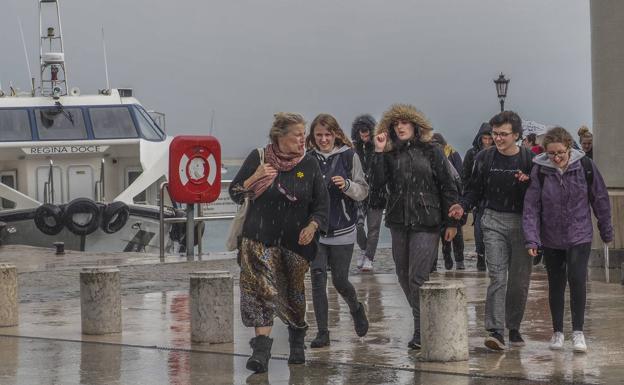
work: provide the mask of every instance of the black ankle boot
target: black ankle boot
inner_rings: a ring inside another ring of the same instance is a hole
[[[301,364],[305,363],[305,347],[304,340],[306,333],[306,328],[295,328],[289,326],[288,329],[289,334],[290,354],[288,361],[288,364]]]
[[[318,348],[328,346],[330,345],[329,331],[327,330],[319,330],[314,340],[312,340],[311,345],[310,343],[311,348]]]
[[[271,357],[271,350],[273,339],[263,335],[258,336],[250,340],[250,345],[253,350],[252,355],[248,360],[246,366],[247,369],[255,372],[256,373],[265,373],[268,369],[268,364]]]
[[[359,306],[357,310],[351,313],[353,318],[354,324],[354,328],[358,336],[361,337],[365,336],[368,332],[369,324],[365,311],[364,307],[360,301]]]
[[[451,270],[453,267],[453,260],[451,256],[449,255],[445,255],[443,256],[445,268],[447,270]]]

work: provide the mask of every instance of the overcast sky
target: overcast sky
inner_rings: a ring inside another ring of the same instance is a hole
[[[511,79],[506,106],[518,112],[523,119],[561,125],[574,131],[582,124],[591,125],[591,80],[589,2],[585,0],[182,0],[60,0],[69,84],[80,87],[84,95],[106,87],[100,28],[105,28],[111,86],[132,88],[145,107],[167,114],[167,129],[170,134],[208,134],[212,109],[215,113],[215,135],[221,140],[224,157],[244,156],[250,149],[266,142],[274,111],[300,111],[309,122],[321,111],[335,115],[345,131],[350,131],[354,116],[367,112],[378,118],[390,104],[398,102],[415,104],[463,155],[480,123],[499,111],[493,80],[502,71]],[[0,82],[6,91],[9,81],[23,89],[29,89],[28,73],[17,20],[22,20],[32,73],[38,77],[38,17],[36,0],[0,0]]]

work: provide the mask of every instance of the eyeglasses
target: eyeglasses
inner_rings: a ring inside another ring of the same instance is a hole
[[[567,151],[551,152],[547,152],[547,156],[552,159],[552,158],[559,157],[560,159],[565,157],[567,155],[568,151],[566,150]]]
[[[513,134],[513,132],[500,132],[492,131],[492,137],[499,137],[506,138],[508,136]]]
[[[282,186],[280,182],[278,182],[277,185],[277,190],[285,196],[288,200],[292,202],[296,202],[298,199],[297,197],[291,194]]]

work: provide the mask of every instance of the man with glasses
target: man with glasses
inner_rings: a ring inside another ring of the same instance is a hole
[[[484,210],[481,222],[485,247],[485,254],[490,280],[487,292],[485,311],[485,327],[489,334],[484,345],[493,350],[505,350],[505,343],[503,335],[506,326],[509,330],[509,339],[512,346],[524,346],[524,341],[519,331],[526,304],[533,259],[527,255],[522,229],[522,217],[524,197],[528,184],[534,154],[530,150],[516,145],[522,136],[522,125],[520,117],[513,111],[504,111],[493,117],[490,121],[495,146],[480,152],[476,158],[472,176],[460,204],[453,205],[448,213],[455,218],[460,218],[463,211],[471,209],[481,202]]]

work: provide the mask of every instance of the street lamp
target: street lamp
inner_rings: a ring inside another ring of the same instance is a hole
[[[500,102],[501,108],[501,112],[505,111],[504,110],[504,101],[507,95],[507,90],[510,79],[506,79],[503,73],[501,72],[498,78],[493,80],[495,84],[498,97]]]

